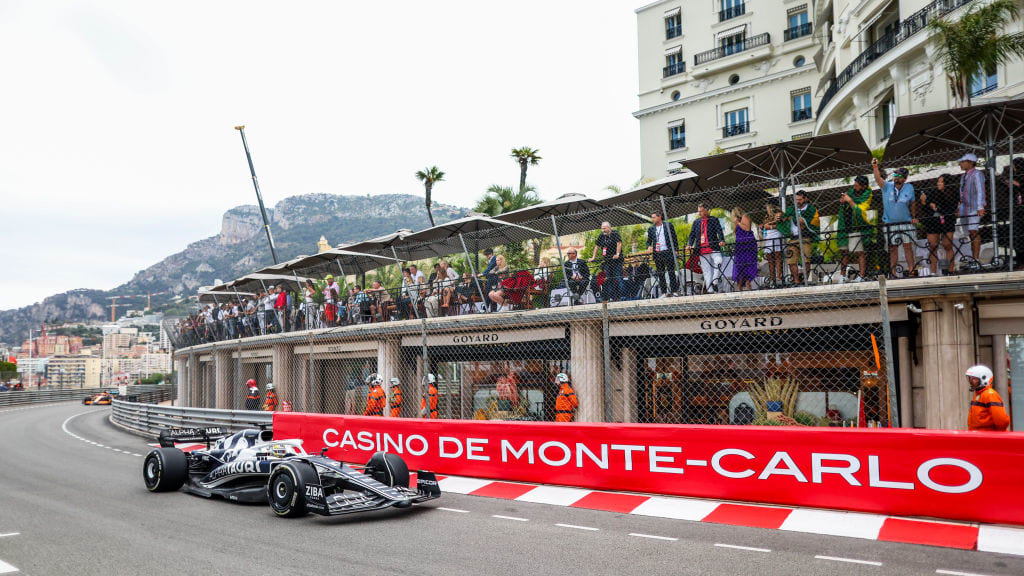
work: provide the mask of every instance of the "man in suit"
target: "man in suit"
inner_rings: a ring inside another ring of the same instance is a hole
[[[662,296],[665,297],[678,292],[679,288],[676,272],[676,263],[675,254],[678,249],[678,240],[674,226],[663,221],[660,213],[652,213],[651,217],[653,223],[647,232],[647,251],[652,254],[657,271],[657,276]],[[670,277],[666,284],[666,273]]]
[[[698,208],[699,217],[692,225],[687,244],[689,250],[698,250],[705,284],[705,292],[710,293],[717,291],[718,283],[722,276],[722,261],[721,249],[724,244],[724,236],[719,219],[710,217],[708,207],[703,203],[699,203]]]
[[[575,301],[579,303],[579,299],[585,291],[589,283],[590,272],[586,263],[578,258],[576,249],[569,248],[567,254],[567,259],[564,266],[566,276],[568,280],[567,285]]]

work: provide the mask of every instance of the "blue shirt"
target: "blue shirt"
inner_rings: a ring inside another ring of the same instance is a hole
[[[915,195],[913,185],[909,183],[904,183],[901,189],[897,191],[892,181],[886,181],[882,188],[883,206],[883,222],[887,224],[910,222],[912,218],[910,210],[910,205],[915,199]]]

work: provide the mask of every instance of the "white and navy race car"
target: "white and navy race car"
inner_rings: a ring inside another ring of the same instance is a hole
[[[249,429],[231,434],[216,428],[167,430],[160,433],[160,447],[151,451],[144,460],[143,477],[147,489],[153,492],[175,491],[183,487],[186,492],[206,497],[217,496],[240,502],[268,502],[276,515],[283,517],[298,517],[310,512],[323,515],[337,515],[378,510],[391,507],[403,508],[440,497],[440,491],[435,475],[427,471],[417,471],[415,490],[409,488],[410,474],[403,459],[394,453],[376,452],[361,471],[322,455],[309,455],[303,449],[301,440],[274,440],[271,430]],[[206,442],[207,448],[186,453],[174,447],[176,442]]]

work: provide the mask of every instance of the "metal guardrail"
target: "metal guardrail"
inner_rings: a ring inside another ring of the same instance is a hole
[[[0,406],[10,406],[26,404],[68,401],[80,401],[87,397],[109,391],[109,388],[75,388],[9,391],[0,392]],[[128,387],[126,396],[139,401],[161,402],[176,396],[176,386],[140,385]]]
[[[143,436],[154,438],[158,436],[160,430],[168,428],[218,427],[234,430],[272,425],[273,412],[176,407],[115,400],[113,404],[111,422],[133,433]]]

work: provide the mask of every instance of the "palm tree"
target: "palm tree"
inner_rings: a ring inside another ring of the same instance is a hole
[[[493,217],[503,213],[542,203],[540,198],[532,187],[526,187],[517,192],[510,187],[505,187],[497,185],[490,185],[484,197],[480,199],[474,211],[486,214]]]
[[[522,192],[526,187],[526,177],[528,165],[537,165],[542,158],[538,154],[540,150],[524,146],[520,148],[512,148],[510,156],[512,159],[516,160],[520,167],[520,181],[519,190]]]
[[[429,221],[432,227],[435,225],[431,210],[431,196],[433,184],[444,180],[445,173],[434,166],[432,166],[424,170],[417,171],[415,175],[417,179],[424,183],[425,191],[425,203]]]
[[[1014,0],[995,0],[990,3],[975,3],[957,20],[938,18],[929,22],[928,28],[939,41],[939,58],[949,78],[957,106],[971,105],[971,80],[977,72],[992,69],[1015,57],[1024,57],[1024,33],[1007,34],[1003,32],[1008,23],[1016,21],[1019,15],[1019,8]]]

